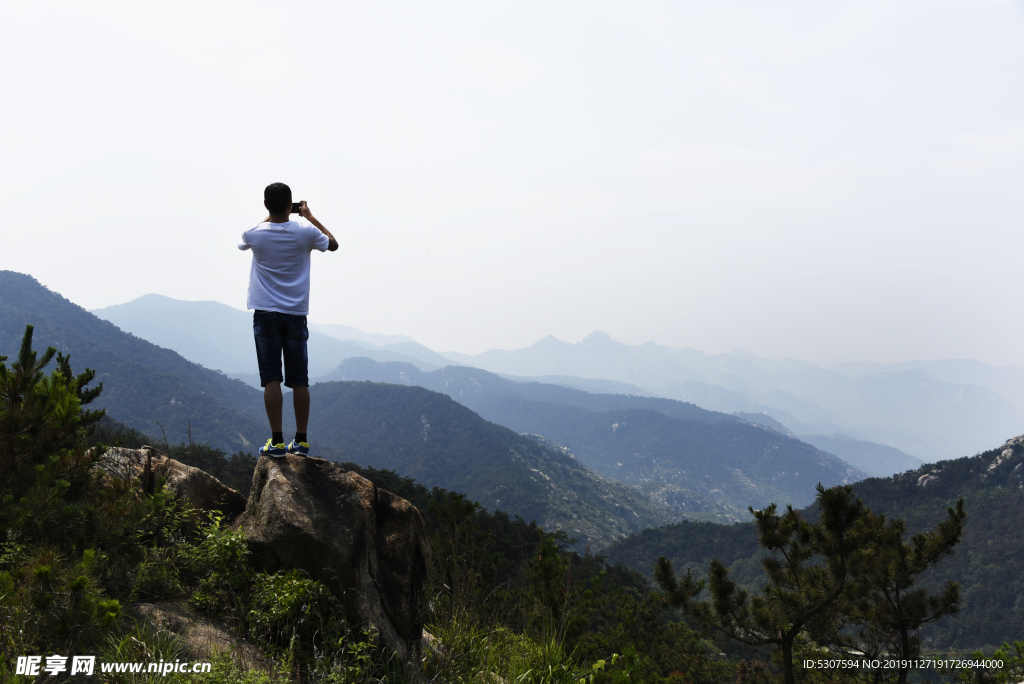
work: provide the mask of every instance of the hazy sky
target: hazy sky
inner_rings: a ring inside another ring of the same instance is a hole
[[[213,299],[244,309],[250,255],[234,248],[241,230],[263,218],[262,188],[283,180],[340,239],[340,252],[314,256],[311,319],[412,336],[433,349],[469,352],[525,346],[548,334],[574,342],[597,328],[628,344],[649,341],[719,353],[737,346],[774,359],[788,356],[824,363],[961,357],[1024,365],[1024,6],[1019,2],[758,2],[293,2],[2,2],[0,8],[3,107],[0,111],[0,201],[19,217],[4,226],[0,268],[26,272],[87,309],[121,303],[151,291],[181,299]]]

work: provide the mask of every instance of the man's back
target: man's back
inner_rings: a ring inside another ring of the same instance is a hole
[[[311,250],[327,251],[329,243],[328,236],[312,225],[290,221],[283,223],[265,222],[246,230],[238,248],[253,250],[247,308],[305,316],[309,309],[310,259]]]

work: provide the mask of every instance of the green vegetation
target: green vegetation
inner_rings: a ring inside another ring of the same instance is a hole
[[[118,583],[117,562],[104,563],[104,558],[121,554],[132,541],[125,522],[135,517],[136,511],[119,500],[116,486],[96,493],[98,476],[94,468],[95,458],[85,450],[83,435],[100,417],[98,412],[81,408],[95,399],[101,388],[85,389],[95,374],[88,370],[77,376],[71,374],[68,358],[51,349],[40,357],[31,349],[32,327],[27,328],[16,360],[8,367],[0,356],[0,463],[6,475],[0,481],[0,526],[5,531],[0,551],[0,645],[9,656],[12,648],[22,647],[21,653],[39,643],[57,643],[75,647],[91,646],[91,635],[117,619],[122,610],[119,602],[106,596],[102,585]],[[56,357],[58,367],[47,377],[42,371]]]
[[[959,585],[961,611],[921,629],[922,649],[933,654],[951,650],[964,655],[978,648],[989,652],[1024,633],[1024,491],[1021,487],[1024,470],[1024,446],[1015,443],[974,456],[926,465],[917,470],[887,478],[873,478],[852,485],[854,493],[875,513],[884,513],[889,520],[903,519],[905,532],[910,535],[935,529],[961,496],[971,516],[965,524],[961,541],[943,562],[921,573],[916,585],[937,594],[951,581]],[[639,572],[650,573],[660,555],[666,556],[680,572],[693,571],[699,578],[714,558],[730,568],[730,577],[747,591],[757,591],[765,580],[759,568],[764,551],[758,544],[758,532],[755,523],[724,525],[685,522],[642,532],[612,545],[606,551],[611,562],[622,563]],[[816,520],[819,514],[816,505],[801,511],[807,520]]]
[[[774,505],[754,513],[759,544],[770,553],[761,561],[765,576],[764,588],[752,595],[729,578],[729,569],[714,559],[708,568],[710,600],[695,600],[706,585],[689,571],[677,578],[672,563],[661,555],[654,575],[674,605],[679,605],[705,627],[752,646],[773,646],[787,684],[795,683],[798,649],[806,659],[825,650],[832,657],[879,659],[898,657],[904,664],[897,668],[871,668],[870,678],[896,678],[897,684],[905,684],[912,660],[922,657],[918,630],[924,625],[960,611],[959,587],[950,581],[937,596],[914,584],[921,573],[949,556],[961,537],[965,518],[962,498],[935,531],[912,536],[909,546],[904,540],[905,528],[902,520],[886,522],[885,517],[873,515],[848,487],[818,488],[817,500],[820,515],[813,525],[790,506],[781,516]]]
[[[1002,661],[1002,667],[947,670],[957,684],[1018,684],[1024,680],[1024,641],[1018,641],[1013,643],[1005,642],[1002,646],[991,653],[977,651],[971,655],[976,660],[988,659]]]
[[[948,517],[933,530],[913,535],[909,544],[905,541],[906,529],[904,520],[885,521],[879,517],[870,518],[874,525],[868,528],[868,542],[862,565],[855,574],[854,580],[860,584],[864,593],[848,612],[851,622],[856,628],[856,643],[864,646],[866,652],[873,655],[896,654],[905,661],[921,655],[920,631],[923,625],[936,622],[959,612],[961,603],[959,585],[950,580],[935,594],[917,584],[921,575],[950,557],[962,538],[966,516],[963,505],[963,499],[959,497],[955,508],[947,509]],[[898,684],[904,684],[908,675],[907,668],[900,668]]]
[[[547,533],[535,524],[499,511],[492,513],[458,493],[423,486],[392,471],[362,468],[350,463],[343,464],[377,484],[409,500],[424,513],[435,554],[430,577],[428,630],[443,643],[443,651],[430,661],[438,681],[472,681],[478,672],[498,674],[507,681],[576,682],[594,675],[594,681],[658,682],[663,681],[713,682],[730,680],[733,665],[710,656],[709,644],[678,620],[640,575],[623,567],[609,565],[603,556],[567,551],[570,540],[563,532]]]
[[[144,634],[155,650],[145,647],[146,658],[173,647],[134,621],[125,608],[137,600],[187,596],[200,608],[244,618],[240,631],[298,669],[312,657],[311,651],[296,651],[293,644],[306,643],[310,648],[343,647],[347,636],[335,616],[338,612],[323,587],[296,573],[259,578],[245,563],[247,548],[242,534],[225,529],[218,516],[190,509],[158,487],[152,495],[140,495],[139,483],[122,479],[106,468],[105,449],[87,444],[100,428],[101,412],[83,408],[98,398],[103,386],[85,389],[96,374],[90,370],[76,376],[71,372],[69,359],[50,348],[41,356],[32,350],[33,328],[27,327],[17,358],[8,366],[0,356],[0,456],[6,475],[0,482],[0,676],[5,676],[16,656],[37,653],[121,653],[133,643],[132,634]],[[43,370],[56,359],[56,368],[47,376]],[[139,435],[121,430],[121,435],[132,440]]]

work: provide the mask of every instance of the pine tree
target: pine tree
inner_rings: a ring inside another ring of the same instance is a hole
[[[8,475],[44,463],[53,455],[79,446],[90,427],[102,418],[103,411],[81,410],[82,406],[90,403],[102,392],[102,384],[86,390],[86,385],[94,379],[96,373],[90,369],[75,377],[71,369],[70,358],[51,347],[40,358],[32,348],[33,326],[29,325],[26,329],[17,360],[8,368],[5,362],[7,357],[0,356],[0,466]],[[56,369],[47,378],[43,370],[57,357]],[[10,477],[0,480],[0,488],[12,486]]]
[[[911,536],[908,544],[904,539],[906,531],[904,520],[886,521],[879,518],[873,546],[868,555],[864,580],[869,589],[863,598],[854,604],[851,610],[852,622],[859,626],[858,638],[867,652],[897,654],[904,661],[915,659],[920,655],[920,628],[926,624],[958,612],[960,605],[959,585],[949,580],[940,593],[933,594],[915,584],[920,575],[953,553],[953,547],[961,541],[965,519],[964,504],[962,496],[953,508],[947,508],[947,518],[933,530]],[[910,667],[898,669],[897,684],[905,684]]]
[[[103,450],[87,450],[86,440],[92,426],[100,420],[104,412],[81,409],[99,395],[102,386],[85,389],[95,375],[90,369],[77,376],[72,373],[69,357],[50,348],[40,356],[32,348],[33,326],[27,326],[17,359],[7,367],[5,357],[0,357],[0,464],[5,474],[0,480],[0,655],[7,656],[19,649],[69,648],[86,644],[120,615],[120,604],[104,592],[99,580],[105,557],[100,545],[113,552],[118,543],[134,541],[123,528],[129,507],[114,505],[115,491],[98,486],[100,476],[95,466]],[[56,367],[48,376],[42,371],[56,359]],[[120,529],[120,537],[108,533],[114,528]],[[119,503],[128,504],[134,497],[128,497]]]
[[[17,358],[8,368],[5,357],[0,357],[0,465],[5,475],[0,481],[0,521],[11,535],[40,539],[52,538],[63,530],[68,514],[76,514],[66,506],[74,504],[93,486],[96,475],[93,467],[99,452],[86,452],[86,439],[91,429],[103,416],[103,411],[83,410],[82,406],[90,403],[102,392],[102,384],[86,390],[86,385],[94,379],[95,373],[90,369],[76,376],[71,370],[70,358],[51,347],[40,356],[32,348],[33,326],[28,325]],[[56,358],[56,368],[47,376],[43,371]]]
[[[694,601],[706,583],[695,579],[691,571],[678,578],[671,563],[662,555],[655,569],[655,578],[672,605],[679,606],[701,624],[728,637],[755,646],[775,645],[786,683],[795,682],[794,652],[800,642],[850,657],[861,651],[871,658],[885,654],[911,660],[920,655],[920,627],[959,611],[959,587],[950,581],[937,595],[917,586],[919,575],[948,557],[962,537],[965,515],[962,497],[935,530],[912,536],[907,544],[904,520],[886,521],[885,515],[873,515],[853,493],[850,486],[825,489],[819,484],[816,500],[822,516],[812,525],[790,507],[780,516],[774,504],[762,511],[754,511],[761,546],[773,553],[763,560],[767,583],[760,593],[752,596],[729,578],[729,570],[716,559],[710,564],[707,583],[712,601]],[[891,671],[899,684],[905,684],[909,668]],[[872,674],[877,682],[891,673],[881,670]]]
[[[679,580],[670,561],[661,556],[655,569],[655,578],[673,605],[680,606],[706,627],[751,646],[776,646],[786,684],[794,684],[794,652],[800,638],[826,639],[835,634],[835,625],[843,620],[842,611],[850,595],[859,591],[856,575],[864,560],[865,550],[871,540],[870,512],[859,499],[855,499],[850,486],[825,489],[819,484],[816,500],[821,511],[821,518],[812,525],[790,506],[779,516],[775,503],[760,511],[751,510],[757,524],[760,545],[773,553],[762,561],[768,582],[760,593],[752,596],[730,579],[728,569],[716,559],[710,564],[708,584],[712,597],[710,601],[693,601],[705,583],[695,580],[690,571]]]

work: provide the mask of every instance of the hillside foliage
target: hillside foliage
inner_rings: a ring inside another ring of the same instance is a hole
[[[920,586],[937,592],[951,580],[959,584],[961,611],[939,622],[925,626],[921,632],[924,649],[937,653],[950,649],[966,654],[977,648],[991,650],[1024,634],[1024,490],[1021,476],[1024,472],[1024,446],[1014,443],[975,456],[941,462],[887,478],[873,478],[853,484],[853,491],[873,512],[885,514],[890,520],[903,519],[908,535],[933,529],[945,519],[946,512],[961,496],[970,515],[964,526],[963,536],[950,557],[920,575]],[[692,570],[700,578],[715,557],[730,568],[730,576],[748,591],[756,590],[764,579],[758,568],[765,551],[758,546],[756,526],[753,522],[726,526],[709,523],[682,522],[657,529],[649,529],[614,544],[605,551],[611,560],[647,574],[664,554],[680,571]],[[812,521],[819,513],[813,505],[800,512]]]

